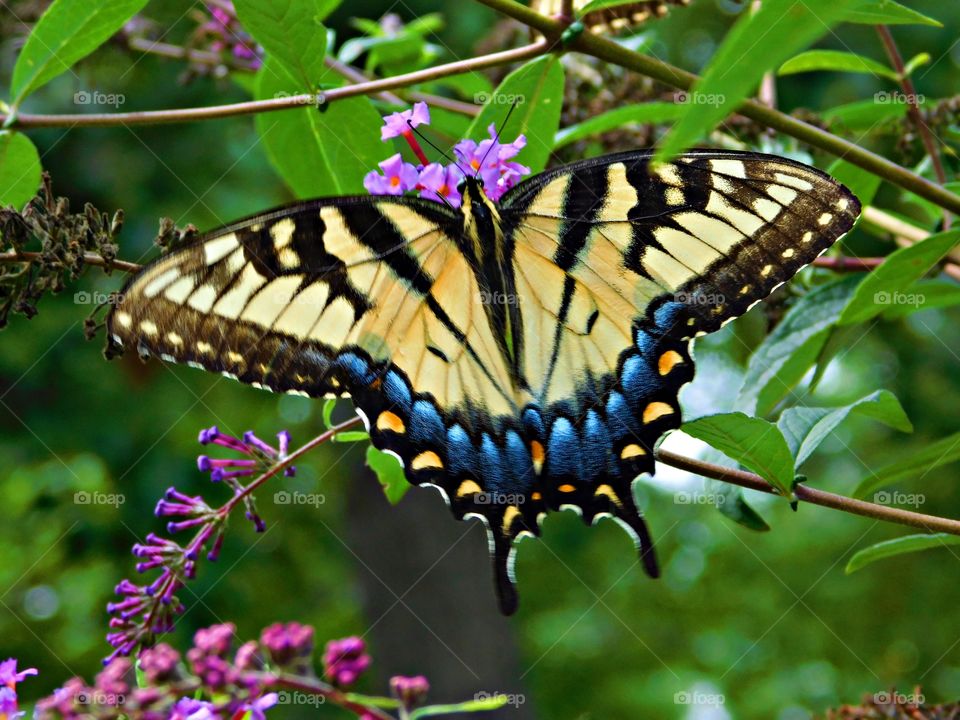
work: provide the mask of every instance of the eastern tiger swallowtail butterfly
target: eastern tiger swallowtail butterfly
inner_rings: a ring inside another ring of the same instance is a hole
[[[630,490],[636,477],[654,471],[654,443],[681,423],[678,390],[694,376],[689,341],[743,313],[848,232],[859,215],[860,203],[847,189],[816,169],[780,157],[704,149],[655,167],[648,151],[622,152],[553,169],[519,183],[494,205],[474,178],[465,178],[460,210],[418,198],[379,196],[338,197],[301,202],[239,221],[162,256],[131,279],[108,318],[109,355],[124,348],[216,372],[270,390],[316,397],[350,396],[366,423],[374,446],[399,456],[411,484],[437,486],[457,518],[481,518],[488,528],[500,606],[508,614],[518,607],[513,571],[514,541],[538,534],[546,512],[572,508],[589,524],[610,515],[632,533],[648,574],[657,576],[653,545]]]

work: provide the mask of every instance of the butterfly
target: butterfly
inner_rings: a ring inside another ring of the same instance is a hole
[[[704,149],[655,166],[648,151],[631,151],[577,162],[529,177],[493,204],[477,178],[464,178],[460,209],[421,198],[382,196],[338,197],[301,202],[238,221],[176,249],[147,266],[129,281],[108,317],[108,356],[125,349],[213,371],[261,388],[317,398],[349,396],[366,423],[373,446],[399,457],[412,484],[439,488],[457,519],[480,518],[488,529],[500,609],[508,615],[518,607],[513,565],[517,540],[538,534],[546,513],[571,508],[589,525],[611,516],[633,536],[648,575],[658,575],[653,543],[631,492],[636,477],[654,472],[654,444],[682,421],[677,392],[694,377],[691,340],[742,314],[852,229],[861,207],[852,192],[817,169],[781,157]]]

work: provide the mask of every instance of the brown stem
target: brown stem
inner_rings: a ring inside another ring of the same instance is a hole
[[[303,455],[320,445],[330,440],[339,433],[354,427],[362,422],[360,416],[355,416],[327,430],[294,451],[284,459],[279,461],[268,470],[244,487],[242,491],[235,495],[219,509],[218,513],[226,518],[235,506],[267,481],[288,467]]]
[[[334,687],[319,680],[311,679],[293,675],[261,673],[257,674],[252,673],[251,677],[259,679],[267,686],[294,690],[323,697],[335,704],[354,713],[359,716],[370,716],[380,720],[394,720],[393,716],[376,707],[364,705],[349,699],[346,694]]]
[[[97,127],[160,124],[205,120],[281,110],[337,101],[345,98],[378,93],[440,78],[527,59],[547,52],[552,45],[548,40],[542,39],[521,47],[437,66],[392,77],[378,79],[331,89],[315,95],[307,93],[278,98],[196,108],[135,112],[50,115],[40,114],[17,114],[7,127],[18,128],[93,126]],[[0,126],[9,121],[6,115],[0,114]]]
[[[931,159],[936,176],[941,185],[947,183],[947,177],[943,166],[941,157],[930,129],[924,121],[920,111],[916,90],[912,80],[906,72],[906,67],[895,40],[889,28],[884,25],[877,25],[876,29],[894,69],[898,74],[908,107],[908,115],[916,128],[927,153]],[[947,213],[944,217],[944,229],[949,229],[952,220]]]
[[[108,261],[96,253],[84,253],[82,262],[86,265],[96,266],[133,273],[142,269],[140,264],[115,259]],[[29,263],[42,261],[44,255],[39,252],[27,252],[7,251],[0,254],[0,264],[7,263]]]
[[[125,42],[128,48],[147,54],[151,54],[172,59],[187,60],[198,65],[205,65],[213,67],[222,66],[232,70],[252,73],[256,71],[256,67],[233,58],[208,51],[199,50],[166,43],[152,41],[144,38],[136,37],[128,37]]]
[[[871,257],[863,258],[844,256],[823,256],[815,259],[812,264],[817,267],[827,268],[840,272],[870,271],[882,264],[885,259],[884,257]]]
[[[799,484],[793,489],[797,499],[811,504],[827,507],[862,516],[922,529],[932,532],[942,532],[960,536],[960,521],[881,505],[813,488],[804,484]],[[743,470],[733,469],[676,454],[659,448],[656,452],[656,459],[666,464],[692,473],[770,494],[779,495],[779,491],[758,475]]]

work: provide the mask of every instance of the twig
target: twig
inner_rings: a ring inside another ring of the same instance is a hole
[[[360,704],[349,699],[347,695],[331,685],[318,680],[310,680],[302,677],[285,674],[277,674],[264,673],[251,675],[263,681],[265,685],[298,691],[323,697],[343,708],[351,711],[359,716],[376,718],[378,720],[395,720],[393,716],[376,707]]]
[[[221,66],[234,70],[252,73],[257,70],[255,66],[239,61],[235,58],[208,51],[199,50],[161,42],[157,42],[138,37],[130,37],[125,40],[128,48],[147,54],[151,54],[171,59],[188,60],[192,63],[214,67]]]
[[[746,100],[735,111],[760,123],[848,161],[928,200],[947,210],[960,214],[960,197],[885,158],[840,137],[752,100]],[[634,52],[619,44],[597,34],[584,32],[569,42],[569,48],[650,77],[670,86],[689,91],[700,78],[696,75],[649,56]],[[477,0],[477,1],[538,31],[548,38],[557,39],[564,29],[563,24],[512,0]]]
[[[817,267],[825,268],[840,272],[869,271],[877,267],[885,261],[886,257],[869,257],[863,258],[844,256],[824,256],[815,259],[812,264]]]
[[[932,532],[942,532],[960,536],[960,521],[877,504],[813,488],[801,483],[794,488],[794,494],[800,500],[811,504],[827,507],[862,516],[922,529]],[[659,448],[654,455],[659,462],[699,475],[770,494],[779,495],[779,491],[758,475],[743,470],[733,469],[676,454]]]
[[[97,266],[131,273],[139,271],[141,267],[139,264],[116,259],[108,261],[96,253],[84,253],[82,260],[85,265]],[[28,263],[39,262],[43,260],[43,254],[39,252],[27,252],[7,251],[0,254],[0,264],[11,263]]]
[[[915,127],[927,152],[931,159],[936,176],[941,185],[947,183],[947,177],[943,166],[941,157],[930,129],[923,120],[920,110],[915,87],[912,80],[907,73],[905,64],[891,32],[887,26],[877,24],[876,29],[894,69],[898,74],[908,107],[908,115]],[[944,229],[949,229],[951,222],[951,217],[947,213],[944,217]]]
[[[66,127],[97,127],[163,124],[214,119],[265,112],[270,112],[331,102],[350,97],[374,94],[449,76],[514,62],[544,54],[553,46],[548,40],[541,39],[524,46],[483,56],[453,62],[404,74],[331,89],[315,95],[307,93],[278,98],[207,107],[119,113],[66,114],[61,115],[39,114],[17,114],[7,127],[15,128]],[[5,125],[8,116],[0,114],[0,125]]]

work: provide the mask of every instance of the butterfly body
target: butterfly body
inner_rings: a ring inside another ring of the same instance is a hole
[[[744,312],[849,230],[860,210],[851,193],[815,169],[772,156],[699,150],[654,168],[647,152],[622,153],[557,168],[523,182],[494,204],[477,181],[467,178],[459,210],[425,200],[389,197],[334,198],[300,203],[233,224],[163,257],[131,280],[107,321],[111,344],[224,373],[260,387],[315,397],[349,395],[364,418],[375,446],[399,456],[411,483],[439,487],[457,518],[479,517],[488,527],[501,608],[509,614],[518,606],[511,565],[516,539],[538,534],[545,513],[570,507],[588,523],[612,516],[634,536],[647,572],[657,574],[652,544],[630,489],[636,477],[654,470],[653,449],[658,438],[681,423],[678,390],[694,376],[689,340]]]

